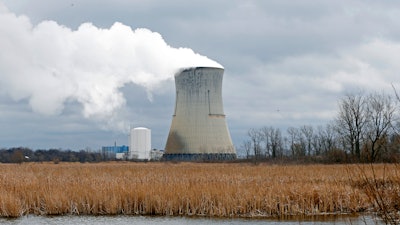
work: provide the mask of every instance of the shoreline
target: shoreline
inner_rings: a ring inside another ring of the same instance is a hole
[[[345,216],[341,217],[320,219],[297,219],[281,220],[272,218],[266,219],[254,219],[232,218],[220,218],[198,217],[176,217],[154,216],[126,216],[122,215],[112,216],[92,216],[88,215],[78,216],[73,215],[57,216],[44,216],[26,215],[26,216],[15,218],[0,218],[0,224],[9,224],[11,225],[16,223],[21,224],[58,224],[62,225],[79,224],[143,224],[150,225],[148,224],[156,225],[160,224],[175,225],[179,224],[180,225],[192,224],[201,225],[213,223],[232,225],[241,225],[248,224],[246,225],[277,224],[285,224],[289,225],[300,224],[309,225],[318,223],[343,225],[352,224],[361,224],[370,225],[383,224],[380,219],[371,215],[362,215],[358,217],[349,217]]]

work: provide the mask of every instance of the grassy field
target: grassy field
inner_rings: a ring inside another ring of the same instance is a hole
[[[47,215],[79,214],[94,215],[165,215],[233,217],[280,217],[354,213],[374,210],[376,205],[368,190],[370,180],[375,187],[391,187],[381,194],[390,201],[399,201],[399,168],[394,165],[325,165],[277,165],[234,163],[214,163],[210,164],[196,163],[139,163],[113,162],[93,164],[69,163],[52,164],[46,163],[0,164],[0,217],[17,217],[28,214]]]

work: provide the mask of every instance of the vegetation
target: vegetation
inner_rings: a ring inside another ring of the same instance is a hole
[[[362,167],[358,167],[356,171],[352,173],[357,179],[352,179],[352,184],[356,187],[364,191],[368,197],[373,206],[374,210],[383,220],[387,224],[397,225],[400,221],[400,181],[398,172],[400,168],[397,164],[393,165],[389,167],[384,166],[377,170],[377,166],[372,164],[371,165]],[[369,171],[368,173],[365,171]]]
[[[93,164],[81,163],[40,163],[0,164],[0,180],[0,217],[17,217],[28,214],[47,215],[79,214],[96,215],[148,215],[234,217],[269,217],[284,218],[292,216],[306,216],[366,212],[374,209],[375,204],[365,190],[366,180],[374,178],[390,185],[395,192],[384,196],[386,202],[399,203],[399,169],[394,165],[374,165],[374,171],[366,165],[276,165],[237,163],[145,163],[110,162]],[[362,176],[356,171],[363,171]]]
[[[115,158],[104,152],[93,152],[85,150],[78,151],[64,150],[55,149],[43,150],[38,150],[34,151],[28,148],[17,147],[17,148],[4,149],[0,149],[0,163],[11,163],[34,162],[52,162],[56,163],[63,162],[82,162],[80,163],[89,162],[94,162],[107,161],[111,158]]]
[[[280,129],[269,126],[265,126],[259,129],[252,128],[248,132],[249,140],[246,140],[241,147],[247,158],[258,160],[267,159],[283,159],[287,161],[304,161],[326,163],[388,162],[397,162],[400,155],[400,141],[397,105],[400,101],[399,97],[394,98],[389,95],[381,93],[375,93],[369,94],[360,93],[356,94],[348,94],[339,101],[337,117],[333,118],[332,122],[324,126],[314,127],[306,125],[298,127],[288,127],[285,136]]]
[[[397,94],[395,100],[388,95],[375,93],[368,95],[360,93],[347,95],[339,101],[338,114],[330,124],[315,128],[311,126],[289,127],[285,134],[278,128],[265,126],[259,129],[249,129],[248,134],[249,140],[244,142],[242,146],[247,159],[240,163],[146,163],[108,162],[89,164],[84,162],[96,162],[109,161],[113,156],[106,152],[76,151],[55,149],[34,151],[27,148],[0,149],[0,217],[17,217],[28,214],[47,215],[81,214],[90,215],[150,215],[233,217],[266,217],[285,218],[293,216],[306,216],[348,214],[364,212],[375,212],[388,224],[398,224],[400,220],[400,167],[397,163],[400,155],[400,135],[396,107],[400,100]],[[394,164],[344,164],[344,163],[376,163],[389,162]],[[266,164],[269,162],[283,162],[287,164]],[[245,163],[251,161],[256,164]]]

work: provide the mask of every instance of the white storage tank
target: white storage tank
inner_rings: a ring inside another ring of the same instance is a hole
[[[151,130],[147,128],[143,127],[139,127],[131,129],[130,135],[129,158],[131,159],[148,160],[150,159],[151,145]]]

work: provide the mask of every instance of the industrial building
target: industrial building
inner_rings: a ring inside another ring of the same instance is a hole
[[[147,128],[141,127],[137,127],[130,130],[129,147],[128,159],[146,160],[150,160],[151,158],[151,130]]]
[[[102,154],[107,154],[109,158],[113,158],[121,160],[140,160],[138,161],[145,160],[160,160],[164,154],[164,150],[151,149],[151,130],[147,128],[139,127],[130,129],[129,138],[129,147],[124,145],[120,146],[115,145],[113,146],[102,146]]]
[[[102,154],[108,155],[106,156],[110,158],[122,159],[126,159],[126,156],[129,151],[129,147],[124,145],[121,146],[117,146],[116,144],[113,146],[103,146],[102,149]]]
[[[176,97],[175,108],[163,158],[165,160],[181,160],[185,161],[198,160],[231,160],[236,158],[236,152],[232,142],[226,121],[223,109],[222,94],[222,82],[224,69],[220,68],[204,67],[196,67],[182,70],[175,75]]]

